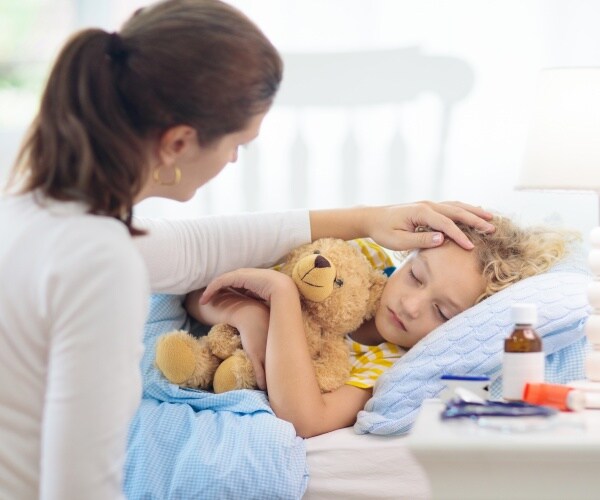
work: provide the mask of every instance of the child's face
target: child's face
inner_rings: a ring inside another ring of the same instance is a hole
[[[439,247],[414,252],[389,279],[384,289],[379,307],[375,317],[376,328],[382,337],[387,341],[406,348],[414,346],[419,340],[446,321],[472,306],[481,293],[485,290],[486,283],[478,267],[475,253],[463,249],[450,241]]]

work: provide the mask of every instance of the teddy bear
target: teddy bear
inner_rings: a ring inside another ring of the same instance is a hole
[[[341,386],[348,379],[351,366],[346,336],[375,314],[387,277],[382,271],[371,264],[355,242],[332,238],[322,238],[292,250],[276,268],[292,278],[299,290],[304,328],[318,383],[322,392],[330,392]],[[155,365],[170,382],[185,387],[208,389],[212,386],[215,393],[244,388],[256,388],[256,381],[251,363],[243,351],[239,334],[235,328],[225,324],[220,324],[212,327],[206,336],[196,337],[185,331],[175,331],[163,335],[157,339]]]

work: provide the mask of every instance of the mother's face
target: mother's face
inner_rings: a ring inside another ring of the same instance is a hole
[[[180,201],[185,201],[191,198],[198,189],[220,173],[228,163],[236,163],[238,156],[238,149],[254,140],[258,135],[265,113],[262,113],[253,117],[245,128],[239,131],[228,134],[222,137],[208,147],[203,147],[197,143],[180,158],[179,162],[182,173],[181,192]]]
[[[180,201],[186,201],[192,198],[198,189],[220,173],[227,164],[237,161],[239,147],[248,144],[257,137],[266,112],[253,116],[244,129],[223,136],[208,146],[199,145],[195,130],[188,126],[178,126],[168,130],[161,137],[157,158],[152,162],[160,168],[160,177],[166,181],[173,180],[175,167],[180,170],[181,177],[179,182],[175,185],[160,185],[150,176],[140,195],[136,201],[153,196],[162,197]]]

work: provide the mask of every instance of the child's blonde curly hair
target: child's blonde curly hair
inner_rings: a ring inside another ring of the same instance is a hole
[[[477,255],[482,274],[486,278],[487,284],[485,291],[476,299],[477,304],[486,298],[520,280],[542,273],[547,270],[560,260],[568,253],[570,244],[580,238],[577,232],[541,227],[532,227],[522,228],[506,217],[495,215],[491,222],[497,229],[492,233],[484,233],[463,224],[457,224],[475,245],[474,251]]]

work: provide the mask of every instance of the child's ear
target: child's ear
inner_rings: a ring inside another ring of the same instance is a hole
[[[368,317],[364,319],[369,319],[374,316],[377,310],[382,293],[384,288],[387,281],[387,276],[380,271],[375,269],[372,271],[371,284],[369,290]]]

